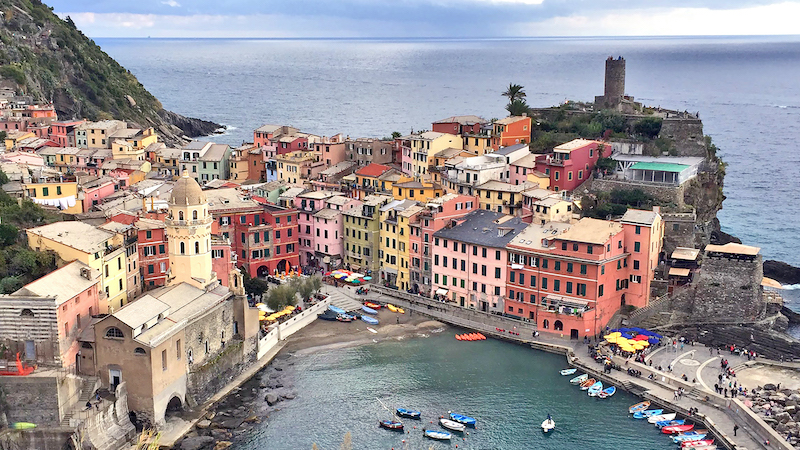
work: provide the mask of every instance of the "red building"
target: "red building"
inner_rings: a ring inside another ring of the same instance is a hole
[[[492,136],[491,144],[493,149],[497,150],[501,147],[505,147],[520,144],[525,144],[530,143],[532,128],[532,118],[525,116],[512,116],[499,120],[493,123]]]
[[[460,116],[453,116],[432,123],[432,131],[437,132],[459,135],[474,134],[480,134],[482,125],[488,123],[488,121],[478,116],[472,115],[464,115]]]
[[[141,278],[143,282],[143,288],[146,290],[165,285],[166,281],[167,271],[169,267],[169,258],[167,242],[167,237],[165,231],[165,222],[151,219],[140,219],[135,222],[138,233],[138,238],[137,247],[139,255],[139,264],[141,272]]]
[[[75,120],[71,121],[67,121],[53,122],[50,126],[48,139],[56,143],[60,147],[76,147],[75,130],[81,124],[85,123],[85,120]]]
[[[276,132],[280,132],[282,127],[278,125],[272,125],[266,124],[254,130],[254,146],[261,147],[267,145],[271,145],[270,141],[274,136]]]
[[[557,191],[572,191],[588,179],[600,155],[598,148],[602,143],[598,141],[582,139],[575,139],[564,144],[554,147],[552,154],[538,156],[535,170],[550,176],[550,189]]]
[[[212,236],[211,246],[212,254],[212,268],[221,284],[226,287],[230,285],[230,276],[236,267],[237,258],[236,254],[232,252],[230,240],[220,236]]]

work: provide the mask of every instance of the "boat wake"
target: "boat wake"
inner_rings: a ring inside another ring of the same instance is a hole
[[[446,330],[445,329],[443,326],[442,328],[438,328],[430,330],[430,333],[440,333]]]

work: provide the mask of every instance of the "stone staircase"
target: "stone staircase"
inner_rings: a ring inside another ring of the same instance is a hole
[[[667,312],[668,313],[662,313],[656,314],[644,320],[636,326],[650,330],[657,327],[661,326],[666,325],[670,322],[671,317],[671,313]]]
[[[71,427],[70,423],[76,412],[84,409],[86,402],[93,398],[98,379],[97,377],[83,377],[80,389],[80,395],[76,404],[74,404],[70,410],[65,413],[60,424],[63,427]]]
[[[338,307],[348,312],[360,310],[362,306],[363,306],[361,302],[337,290],[332,290],[328,293],[331,299],[331,305]]]

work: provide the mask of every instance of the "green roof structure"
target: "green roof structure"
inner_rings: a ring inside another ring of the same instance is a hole
[[[685,170],[691,166],[681,164],[667,163],[643,162],[638,162],[630,167],[630,169],[647,170],[668,172],[679,173]]]

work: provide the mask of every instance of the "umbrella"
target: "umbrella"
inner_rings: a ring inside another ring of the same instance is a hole
[[[627,339],[632,339],[633,337],[634,336],[627,332],[623,332],[622,335],[624,337]]]
[[[636,336],[635,335],[634,340],[639,341],[648,340],[648,336],[643,334],[640,334]]]
[[[334,275],[335,278],[340,279],[347,278],[348,275],[342,273]]]
[[[651,344],[647,341],[639,341],[641,345],[641,346],[646,347],[647,347]]]
[[[659,339],[655,337],[650,337],[647,342],[650,344],[658,344],[660,340]]]
[[[605,337],[606,341],[610,343],[617,343],[617,341],[618,337],[612,336],[610,336]]]
[[[610,333],[611,336],[616,336],[618,337],[622,335],[622,333],[618,331]]]
[[[361,282],[361,280],[357,279],[352,280],[352,283],[355,284],[360,284]]]
[[[291,306],[286,306],[285,310],[292,311],[293,311],[297,308],[294,306],[293,306],[289,305]]]
[[[363,279],[367,281],[372,280],[372,277],[370,276],[365,276]]]

